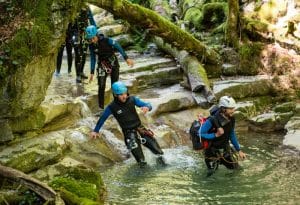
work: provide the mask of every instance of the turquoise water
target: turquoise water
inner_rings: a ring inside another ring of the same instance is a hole
[[[212,177],[206,178],[206,168],[204,163],[202,154],[194,152],[187,146],[183,146],[170,149],[164,149],[166,159],[168,166],[164,168],[156,165],[155,159],[151,153],[145,150],[148,163],[148,167],[141,169],[137,166],[132,158],[122,163],[101,171],[108,189],[108,193],[107,204],[175,204],[241,204],[300,204],[300,158],[298,153],[281,146],[282,136],[278,135],[247,134],[242,132],[240,141],[243,146],[243,150],[248,154],[248,158],[240,163],[243,167],[243,171],[235,171],[227,170],[224,166],[220,166],[216,173]]]

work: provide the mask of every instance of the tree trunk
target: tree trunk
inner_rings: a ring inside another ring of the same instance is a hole
[[[204,68],[197,58],[191,55],[185,51],[180,51],[169,44],[164,42],[166,41],[160,37],[156,37],[152,39],[161,49],[170,54],[175,58],[176,58],[179,63],[183,69],[184,72],[188,80],[189,87],[193,93],[193,96],[197,104],[204,105],[213,101],[215,97],[213,96],[209,86],[209,81],[207,77],[206,72]],[[170,10],[170,6],[167,4],[162,4],[162,2],[158,3],[159,2],[153,3],[153,0],[152,0],[151,7],[154,11],[159,12],[155,9],[159,8],[161,10]],[[171,18],[167,16],[163,16],[166,18]]]
[[[215,99],[215,98],[211,90],[209,85],[209,81],[207,77],[206,72],[204,68],[197,58],[188,54],[186,51],[180,51],[173,47],[169,44],[165,43],[163,39],[158,37],[153,38],[153,40],[158,47],[166,52],[170,54],[175,58],[177,59],[183,69],[184,72],[188,79],[188,81],[190,88],[193,93],[193,97],[197,103],[197,104],[205,106],[207,105],[207,102],[212,103]]]
[[[0,165],[0,176],[21,184],[27,187],[36,193],[46,201],[51,202],[55,202],[57,205],[56,201],[61,201],[55,199],[59,199],[58,195],[56,193],[52,188],[45,184],[44,184],[36,179],[29,176],[18,170]],[[59,203],[62,204],[62,202]]]
[[[227,19],[226,36],[226,40],[229,45],[234,47],[238,49],[239,45],[239,34],[238,30],[239,14],[239,4],[238,0],[228,0],[228,14]]]
[[[130,23],[137,25],[145,29],[148,29],[150,34],[158,36],[164,39],[166,42],[171,44],[181,50],[185,50],[191,54],[195,55],[199,60],[209,64],[218,64],[219,55],[199,41],[190,34],[182,30],[172,23],[166,19],[160,16],[152,10],[148,9],[136,4],[131,3],[126,0],[88,0],[88,2],[104,9],[110,12],[115,16],[126,20]]]

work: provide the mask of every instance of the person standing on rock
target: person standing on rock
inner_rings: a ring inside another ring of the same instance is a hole
[[[145,162],[145,158],[142,149],[141,144],[150,149],[153,154],[157,155],[157,163],[162,165],[166,165],[162,156],[163,152],[160,147],[156,140],[152,131],[146,128],[142,125],[139,117],[136,110],[136,106],[141,108],[141,109],[144,114],[151,110],[152,108],[151,104],[145,102],[134,96],[129,96],[128,90],[123,82],[118,81],[112,84],[112,90],[114,99],[104,110],[97,123],[94,129],[90,134],[90,137],[93,139],[99,137],[99,131],[108,117],[112,114],[116,119],[122,129],[124,135],[125,143],[127,147],[131,152],[138,163],[140,167],[144,167],[147,163]]]
[[[81,83],[84,79],[88,79],[88,78],[84,73],[84,67],[86,59],[87,50],[89,43],[86,41],[85,36],[85,29],[89,24],[96,27],[96,23],[93,17],[93,15],[89,7],[85,5],[81,10],[78,16],[72,26],[73,35],[72,36],[72,41],[75,53],[75,58],[76,78],[76,83]]]
[[[105,37],[104,35],[98,32],[96,27],[91,25],[86,28],[86,37],[91,43],[90,49],[91,63],[91,70],[90,81],[94,80],[93,79],[95,68],[96,58],[95,54],[99,55],[98,56],[97,76],[98,80],[98,104],[100,109],[104,109],[104,95],[105,93],[106,79],[109,74],[111,77],[111,84],[119,80],[119,63],[117,58],[114,52],[115,49],[118,50],[126,62],[128,66],[133,66],[134,64],[133,60],[129,59],[127,55],[123,49],[118,42],[110,38]]]
[[[72,53],[72,23],[69,23],[68,26],[66,33],[66,38],[64,44],[62,44],[58,51],[57,57],[56,70],[55,76],[60,76],[60,72],[63,58],[63,53],[65,46],[66,48],[67,56],[68,70],[68,74],[71,75],[71,70],[73,58]]]
[[[235,118],[232,116],[235,110],[236,104],[235,100],[231,97],[227,96],[222,96],[219,101],[219,108],[214,115],[210,116],[206,122],[202,126],[199,130],[199,136],[208,140],[209,140],[209,147],[204,150],[205,160],[206,165],[208,169],[207,176],[211,176],[217,169],[219,164],[223,164],[225,166],[229,169],[238,169],[239,167],[238,161],[234,159],[233,154],[229,142],[230,141],[233,145],[235,149],[238,153],[240,158],[243,159],[246,157],[245,153],[241,151],[240,146],[235,133]]]

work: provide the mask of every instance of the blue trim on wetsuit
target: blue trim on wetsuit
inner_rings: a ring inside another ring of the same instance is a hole
[[[104,111],[100,117],[94,129],[94,132],[99,132],[99,131],[103,125],[104,123],[107,119],[112,113],[109,107],[110,106],[106,106],[106,109],[105,107]],[[135,96],[133,96],[135,105],[138,107],[148,107],[150,112],[152,109],[152,107],[150,103],[147,103],[143,101],[139,98]]]
[[[209,131],[213,126],[209,119],[202,125],[201,130],[200,128],[198,132],[199,136],[200,136],[206,139],[211,140],[216,138],[215,133],[209,133]],[[237,151],[240,151],[240,146],[238,141],[237,138],[234,128],[233,128],[230,133],[229,136],[230,140],[234,147]]]
[[[118,51],[120,53],[124,59],[125,60],[129,59],[128,58],[128,57],[126,53],[123,49],[119,43],[111,38],[108,38],[108,44]],[[96,59],[96,55],[94,51],[94,47],[92,46],[89,47],[90,51],[90,60],[91,60],[90,64],[91,74],[94,74],[95,70]],[[93,44],[96,45],[98,44]]]

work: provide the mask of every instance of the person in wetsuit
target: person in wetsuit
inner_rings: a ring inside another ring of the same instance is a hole
[[[66,36],[65,43],[62,44],[58,51],[57,58],[56,68],[56,72],[55,74],[56,76],[60,76],[60,74],[62,62],[64,48],[66,47],[67,54],[68,72],[69,76],[71,74],[72,60],[73,62],[72,51],[72,23],[69,23],[68,26],[66,33]]]
[[[150,103],[146,103],[135,96],[129,96],[127,88],[123,82],[118,81],[112,84],[112,90],[114,99],[104,110],[97,123],[94,129],[90,134],[90,137],[94,139],[99,136],[99,131],[108,117],[112,114],[116,119],[122,129],[124,136],[125,143],[127,147],[131,152],[138,163],[143,168],[146,164],[145,158],[142,149],[141,144],[148,148],[153,153],[157,156],[157,163],[162,165],[166,165],[162,156],[163,152],[156,140],[152,131],[148,129],[143,126],[139,117],[136,110],[136,106],[141,108],[141,109],[144,114],[151,111],[152,107]]]
[[[237,160],[234,159],[233,154],[229,142],[231,142],[238,153],[240,158],[243,159],[246,157],[245,153],[241,151],[239,143],[234,129],[235,127],[235,118],[232,116],[235,110],[236,104],[235,100],[231,97],[227,96],[222,96],[219,101],[219,108],[214,115],[211,115],[208,119],[202,126],[199,130],[199,136],[209,140],[209,147],[204,150],[205,161],[208,171],[206,176],[211,176],[215,171],[218,167],[219,164],[222,164],[229,169],[238,169],[239,167]]]
[[[133,60],[130,59],[125,52],[118,42],[110,38],[105,37],[104,35],[98,32],[96,26],[88,26],[86,29],[86,37],[91,43],[90,49],[91,63],[91,70],[90,81],[92,81],[94,75],[96,60],[96,53],[98,57],[97,75],[98,81],[98,104],[100,109],[104,109],[104,95],[105,93],[106,79],[109,74],[111,77],[111,84],[119,80],[119,63],[114,51],[115,49],[118,50],[126,62],[128,66],[133,66],[134,64]]]
[[[84,75],[84,67],[86,59],[87,49],[89,45],[85,38],[85,29],[89,24],[94,26],[95,27],[96,27],[96,23],[94,19],[91,11],[89,7],[87,7],[89,6],[82,8],[78,16],[75,20],[72,27],[73,34],[72,39],[74,49],[75,57],[76,78],[76,83],[81,83],[83,79],[88,79],[88,77]]]

